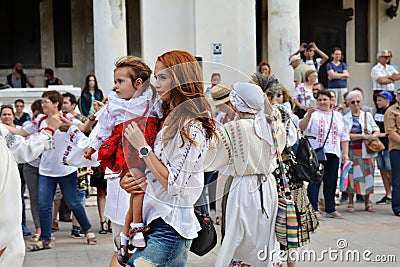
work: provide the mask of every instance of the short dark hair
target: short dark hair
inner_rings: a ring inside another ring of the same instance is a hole
[[[57,105],[58,110],[61,110],[63,102],[63,97],[58,91],[54,90],[49,90],[51,91],[45,91],[42,95],[42,97],[48,97],[51,102],[54,103],[58,102],[58,107]]]
[[[43,111],[43,109],[41,103],[41,99],[37,99],[39,100],[35,100],[31,105],[31,109],[32,113],[33,113],[38,110],[39,110],[41,114]]]
[[[23,104],[25,104],[24,100],[20,99],[18,99],[14,101],[14,105],[15,105],[19,102]]]
[[[15,114],[13,106],[8,104],[4,104],[6,105],[1,105],[0,115],[4,109],[11,109],[13,115],[15,116]]]
[[[52,69],[48,68],[46,68],[44,72],[44,74],[47,74],[51,76],[54,76],[54,71]]]
[[[68,97],[71,103],[71,104],[75,104],[76,106],[77,102],[76,96],[71,93],[67,92],[63,94],[64,99],[66,97]]]
[[[211,78],[211,79],[215,77],[215,76],[219,76],[217,77],[221,78],[221,74],[219,73],[212,73]]]
[[[319,90],[317,96],[317,98],[321,95],[327,96],[330,100],[332,98],[331,93],[331,91],[326,89],[322,89],[324,90]]]

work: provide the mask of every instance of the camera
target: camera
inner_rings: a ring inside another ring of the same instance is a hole
[[[307,44],[303,47],[305,47],[305,49],[311,49],[312,45],[311,44]]]

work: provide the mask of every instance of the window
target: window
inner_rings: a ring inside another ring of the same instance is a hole
[[[39,0],[21,0],[17,1],[0,1],[0,36],[2,36],[0,54],[0,68],[13,68],[15,63],[19,61],[23,63],[24,67],[29,68],[41,68],[40,31],[40,23]]]
[[[369,53],[368,22],[369,6],[369,1],[363,0],[355,0],[355,62],[370,62],[368,57]]]
[[[140,31],[141,26],[140,19],[141,21],[140,10],[140,0],[125,0],[126,8],[126,13],[127,35],[127,46],[129,55],[137,56],[141,57],[141,29]]]
[[[57,0],[53,2],[53,17],[54,33],[55,67],[72,67],[72,46],[71,13],[71,0]]]

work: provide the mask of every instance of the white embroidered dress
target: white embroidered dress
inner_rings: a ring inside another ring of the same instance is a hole
[[[274,266],[275,259],[271,261],[270,256],[273,250],[279,253],[280,248],[275,236],[275,225],[278,201],[276,182],[270,171],[277,167],[274,151],[270,144],[257,136],[254,129],[254,119],[240,119],[242,120],[226,123],[218,132],[218,140],[215,145],[211,145],[206,156],[206,171],[211,171],[228,164],[228,171],[234,178],[230,190],[226,208],[226,225],[225,236],[219,252],[215,266]],[[274,127],[277,133],[280,151],[285,146],[285,135],[282,123],[276,123]],[[260,193],[260,182],[257,174],[264,174],[262,184],[263,206],[266,213],[262,213]]]

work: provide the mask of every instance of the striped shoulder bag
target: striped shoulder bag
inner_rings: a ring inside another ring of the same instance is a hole
[[[270,125],[274,142],[276,147],[278,162],[284,190],[284,194],[278,196],[278,210],[275,227],[276,235],[278,242],[282,244],[285,248],[290,249],[299,248],[299,243],[298,232],[299,226],[297,218],[296,209],[295,204],[291,196],[291,193],[288,185],[288,181],[286,175],[281,154],[279,150],[279,144],[278,144],[276,132],[274,128],[273,123],[269,120]]]

